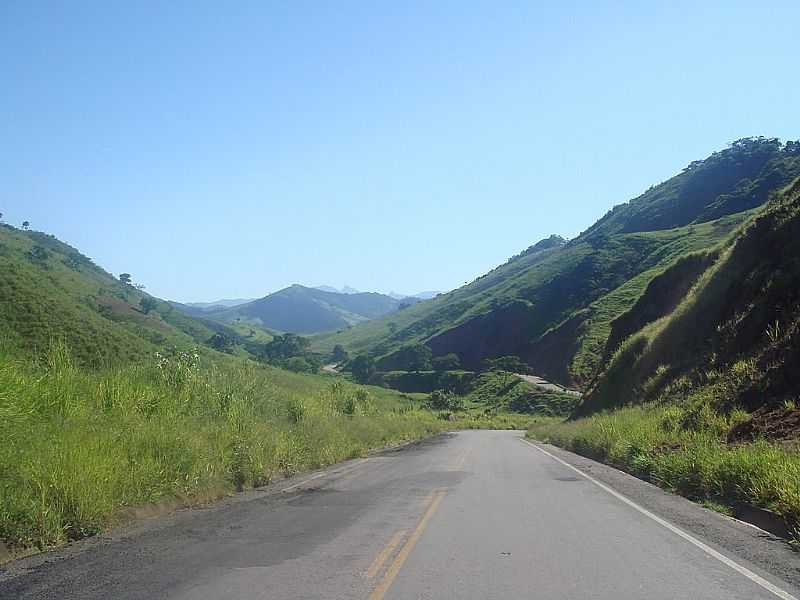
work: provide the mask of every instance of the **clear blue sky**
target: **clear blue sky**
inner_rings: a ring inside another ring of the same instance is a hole
[[[800,52],[797,42],[800,2],[423,2],[39,2],[0,2],[0,209],[13,224],[28,218],[34,227],[67,240],[111,272],[129,271],[155,295],[184,301],[259,296],[292,283],[350,285],[360,289],[409,292],[457,287],[552,232],[572,237],[611,208],[739,137],[761,134],[789,139],[800,138]]]

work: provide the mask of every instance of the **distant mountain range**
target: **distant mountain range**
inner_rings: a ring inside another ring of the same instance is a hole
[[[414,294],[406,294],[389,291],[386,295],[399,300],[409,299],[410,298],[421,300],[431,299],[443,292],[440,291],[425,291]],[[324,285],[314,287],[314,289],[335,293],[350,294],[355,294],[362,293],[358,290],[346,285],[339,289],[332,286]]]
[[[387,294],[394,298],[402,300],[402,299],[413,298],[420,300],[425,300],[433,298],[444,292],[439,291],[425,291],[414,294],[402,294],[391,291]]]
[[[421,300],[415,297],[397,298],[385,294],[361,292],[345,286],[342,291],[329,291],[334,288],[323,286],[312,288],[296,284],[261,298],[226,306],[221,302],[239,302],[230,300],[208,303],[172,303],[175,307],[190,315],[223,323],[243,322],[272,330],[304,334],[318,333],[335,330],[387,315]]]
[[[187,306],[204,309],[207,309],[216,307],[229,308],[250,302],[254,300],[252,297],[248,299],[222,299],[210,302],[195,302],[183,303]]]

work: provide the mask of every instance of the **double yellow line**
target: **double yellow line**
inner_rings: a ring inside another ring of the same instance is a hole
[[[391,563],[378,584],[369,596],[369,600],[382,600],[389,589],[407,558],[421,536],[445,495],[447,490],[439,489],[428,496],[424,504],[426,508],[419,522]],[[403,530],[396,533],[370,566],[366,574],[370,578],[375,577],[380,571],[386,561],[392,554],[405,536],[407,531]]]

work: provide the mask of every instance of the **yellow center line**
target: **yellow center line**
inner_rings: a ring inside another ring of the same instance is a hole
[[[430,504],[416,527],[389,567],[386,573],[378,585],[369,596],[369,600],[382,600],[389,589],[411,551],[421,536],[446,493],[446,490],[437,490],[433,495]]]
[[[396,533],[391,539],[387,545],[374,560],[365,574],[369,578],[375,577],[382,567],[387,558],[392,554],[408,531],[402,530]]]

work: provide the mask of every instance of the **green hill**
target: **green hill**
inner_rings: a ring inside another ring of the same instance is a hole
[[[6,225],[0,225],[0,342],[14,352],[36,356],[45,352],[54,341],[65,341],[74,357],[80,363],[89,366],[108,366],[142,358],[168,346],[187,347],[210,343],[215,334],[220,334],[235,342],[247,343],[247,339],[232,329],[219,324],[190,317],[166,303],[145,293],[133,285],[124,283],[99,267],[77,250],[49,235],[40,232],[19,230]]]
[[[7,558],[7,551],[25,553],[75,540],[130,520],[137,506],[158,504],[166,508],[218,498],[234,490],[263,485],[275,479],[363,454],[369,449],[424,436],[456,426],[501,425],[519,427],[519,422],[464,414],[458,425],[440,418],[399,393],[379,388],[352,385],[341,377],[293,373],[242,357],[263,352],[270,336],[238,324],[234,327],[192,317],[103,270],[75,249],[48,235],[1,225],[0,230],[0,440],[0,560]]]
[[[426,343],[436,356],[456,352],[466,368],[477,368],[484,358],[505,355],[519,355],[538,373],[564,384],[587,386],[601,365],[613,322],[634,305],[652,280],[688,253],[707,250],[725,242],[753,217],[758,207],[768,200],[770,193],[800,175],[800,144],[765,138],[748,138],[689,166],[679,174],[650,189],[636,199],[616,207],[586,231],[568,243],[554,236],[532,247],[468,285],[395,314],[336,333],[315,338],[314,347],[325,352],[340,343],[353,354],[366,353],[375,356],[381,369],[398,369],[398,349],[416,343]]]
[[[399,300],[389,296],[377,293],[345,293],[333,292],[297,285],[293,285],[263,298],[221,310],[203,310],[175,305],[192,314],[225,323],[245,323],[280,331],[305,334],[335,330],[380,317],[396,311],[410,302],[409,300]]]
[[[738,510],[767,509],[784,522],[778,524],[796,540],[800,539],[800,409],[797,402],[800,385],[800,177],[759,210],[755,218],[728,241],[712,249],[684,256],[656,277],[628,310],[613,321],[597,376],[568,422],[554,419],[534,424],[529,434],[587,456],[607,462],[657,484],[738,516]]]
[[[800,386],[800,209],[800,184],[799,180],[766,205],[749,226],[722,248],[684,258],[651,282],[648,289],[632,307],[612,324],[613,340],[624,340],[607,349],[608,362],[580,408],[582,414],[635,401],[640,402],[660,398],[677,399],[706,390],[715,407],[723,410],[738,407],[753,410],[769,406],[778,407],[795,400]],[[667,286],[687,291],[681,299],[657,291]]]

